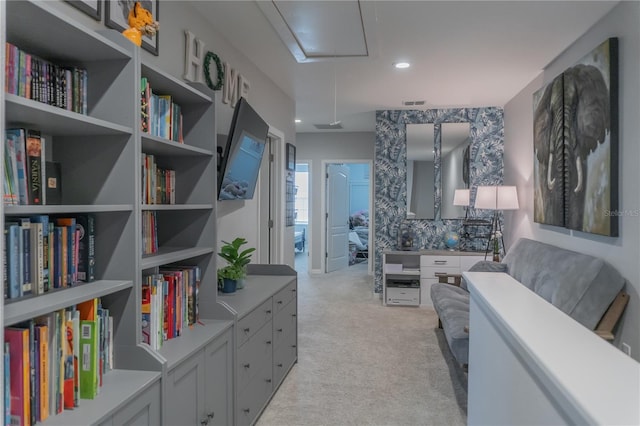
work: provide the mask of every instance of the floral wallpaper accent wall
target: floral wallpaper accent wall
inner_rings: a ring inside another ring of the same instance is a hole
[[[471,205],[475,199],[475,190],[478,185],[499,185],[503,183],[503,164],[504,140],[503,109],[496,107],[478,108],[434,109],[428,110],[376,110],[375,177],[375,199],[374,203],[375,219],[375,293],[382,292],[382,251],[387,250],[396,250],[398,246],[398,229],[410,227],[416,235],[419,249],[445,249],[444,236],[447,231],[461,231],[462,220],[441,220],[439,210],[436,210],[436,220],[406,219],[406,124],[434,123],[434,145],[436,167],[440,166],[440,123],[451,123],[469,122],[471,143],[469,175],[471,192]],[[492,218],[493,211],[471,209],[469,211],[470,217],[483,218]],[[439,177],[441,173],[436,173],[434,202],[439,205],[441,197]],[[484,251],[486,240],[476,240],[472,248]]]

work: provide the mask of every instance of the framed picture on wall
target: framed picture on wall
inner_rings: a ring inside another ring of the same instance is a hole
[[[296,159],[296,147],[293,145],[287,142],[286,147],[286,169],[290,171],[295,171]]]
[[[119,31],[123,31],[129,27],[128,22],[128,17],[130,9],[136,2],[121,0],[105,0],[105,26]],[[158,38],[158,33],[151,37],[146,35],[142,36],[142,48],[157,56],[159,55]],[[159,0],[139,0],[143,8],[151,12],[154,20],[159,22]]]
[[[70,4],[79,10],[83,12],[94,19],[100,21],[102,17],[102,7],[101,9],[102,0],[66,0],[66,2]]]

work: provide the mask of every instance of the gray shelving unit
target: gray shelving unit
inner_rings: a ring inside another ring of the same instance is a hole
[[[38,129],[46,138],[46,159],[61,162],[63,192],[61,205],[2,207],[1,219],[40,214],[94,213],[96,217],[96,281],[0,305],[0,333],[8,326],[100,296],[114,317],[114,370],[105,374],[103,387],[95,400],[81,400],[78,408],[49,418],[44,424],[124,424],[133,418],[147,424],[167,423],[167,412],[172,407],[167,391],[184,391],[184,401],[200,399],[193,413],[177,412],[177,416],[191,414],[197,422],[233,424],[233,336],[234,316],[218,304],[216,270],[216,134],[214,93],[203,85],[190,85],[144,62],[137,48],[115,31],[95,31],[77,22],[47,1],[24,1],[0,2],[1,42],[11,42],[23,50],[58,64],[82,67],[88,71],[88,115],[83,115],[10,94],[0,93],[0,132],[11,126]],[[198,265],[202,272],[199,294],[201,322],[155,351],[142,342],[141,323],[141,275],[157,271],[161,266],[176,263]],[[148,79],[155,93],[170,95],[182,107],[184,144],[142,133],[140,129],[140,80],[143,75]],[[176,205],[151,205],[141,203],[141,153],[154,154],[158,166],[176,170]],[[156,211],[160,251],[153,255],[142,256],[142,211]],[[197,385],[186,389],[170,387],[171,380],[189,371],[205,372],[208,381],[204,392],[199,392],[203,379],[195,374]],[[4,63],[4,48],[0,57]]]

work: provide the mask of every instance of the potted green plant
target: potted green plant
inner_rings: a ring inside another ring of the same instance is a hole
[[[224,293],[231,293],[235,292],[237,288],[237,284],[238,280],[242,278],[244,274],[244,271],[236,266],[232,265],[228,265],[217,270],[218,284],[218,288]]]
[[[243,281],[246,276],[246,267],[250,262],[252,253],[257,249],[253,248],[248,248],[241,251],[241,247],[247,243],[247,239],[240,237],[236,237],[232,242],[222,241],[224,244],[221,248],[218,255],[227,261],[228,265],[237,269],[232,272],[232,274],[240,274],[236,278],[237,284],[237,288],[243,288]]]

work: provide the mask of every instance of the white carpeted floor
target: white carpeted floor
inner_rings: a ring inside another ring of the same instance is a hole
[[[464,425],[466,421],[466,374],[452,360],[441,331],[437,327],[437,317],[432,309],[382,306],[379,295],[373,293],[373,277],[367,274],[367,263],[361,263],[331,274],[309,276],[304,267],[299,266],[298,291],[299,350],[298,361],[258,420],[258,426],[279,425]]]

